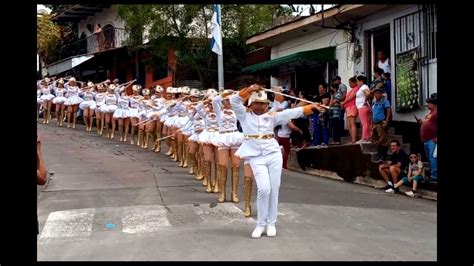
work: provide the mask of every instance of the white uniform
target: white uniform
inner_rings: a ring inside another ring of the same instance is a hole
[[[219,148],[217,149],[235,149],[239,147],[243,141],[244,137],[242,133],[238,131],[237,124],[237,118],[234,111],[231,109],[222,109],[221,104],[222,96],[217,96],[212,99],[213,108],[217,116],[219,123],[219,134],[213,144]]]
[[[175,107],[177,113],[177,117],[174,121],[173,123],[173,127],[181,129],[189,124],[190,118],[189,120],[188,111],[188,107],[190,103],[189,101],[185,101],[183,102],[178,102],[176,106]]]
[[[235,154],[239,157],[245,159],[245,163],[251,166],[257,185],[257,205],[258,215],[257,228],[263,229],[267,225],[274,226],[277,220],[277,214],[278,196],[281,180],[282,164],[283,160],[281,150],[276,140],[272,137],[275,126],[286,124],[292,119],[298,118],[304,116],[303,107],[285,110],[281,112],[268,112],[261,115],[257,115],[252,112],[247,110],[243,103],[243,98],[238,94],[230,97],[230,102],[242,127],[245,138],[243,142]]]
[[[140,107],[140,101],[142,98],[143,97],[139,95],[137,96],[132,95],[131,97],[130,95],[130,106],[129,110],[130,112],[130,117],[137,118],[138,118],[139,111]]]
[[[80,89],[76,86],[69,86],[68,82],[64,85],[66,89],[66,96],[67,98],[64,104],[67,105],[73,105],[80,104],[83,100],[83,99],[79,97],[79,93]]]
[[[203,115],[202,112],[199,112],[200,109],[204,108],[204,105],[201,103],[196,106],[196,112],[192,118],[193,122],[192,124],[193,128],[193,133],[188,139],[192,141],[197,142],[199,141],[199,136],[205,128],[205,120]]]
[[[56,96],[52,101],[55,104],[64,104],[67,99],[68,98],[64,97],[65,93],[66,93],[66,89],[62,88],[60,88],[53,86],[54,87]]]
[[[82,109],[88,108],[92,110],[95,110],[96,108],[96,103],[94,100],[94,93],[89,91],[86,91],[82,93],[82,94],[84,101],[83,101],[79,104],[79,108]]]
[[[199,137],[198,142],[204,144],[213,145],[213,144],[217,139],[219,135],[218,128],[219,128],[218,123],[217,115],[213,112],[211,112],[209,108],[203,108],[198,111],[204,116],[205,120],[205,129],[199,135]]]
[[[106,93],[96,93],[95,97],[96,107],[96,113],[102,113],[101,107],[104,105],[105,105],[105,101]]]
[[[40,97],[42,101],[48,100],[52,100],[54,97],[54,96],[51,92],[52,89],[50,85],[46,86],[42,85],[40,85],[41,91],[41,97]]]
[[[41,90],[38,86],[37,91],[37,104],[42,104],[43,102],[43,100],[41,98]]]
[[[100,111],[104,113],[114,113],[117,108],[117,100],[116,95],[112,93],[109,93],[105,95],[105,104],[100,106]]]

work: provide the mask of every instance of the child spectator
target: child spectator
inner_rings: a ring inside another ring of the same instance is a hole
[[[390,188],[385,191],[388,193],[394,193],[396,189],[400,187],[404,184],[408,186],[411,182],[412,184],[412,190],[404,193],[408,196],[413,197],[417,196],[417,186],[419,182],[423,182],[424,181],[423,168],[423,164],[419,158],[417,154],[413,153],[409,155],[410,162],[408,168],[409,168],[408,172],[408,176],[402,178],[399,182],[395,184],[394,189]]]

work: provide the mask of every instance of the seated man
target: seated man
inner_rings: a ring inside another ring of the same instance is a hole
[[[400,142],[397,140],[392,140],[390,143],[390,147],[392,154],[389,161],[384,162],[379,165],[379,171],[382,176],[387,184],[384,190],[393,189],[398,192],[398,188],[394,188],[394,184],[396,184],[400,175],[406,168],[408,164],[409,160],[408,156],[400,147]]]

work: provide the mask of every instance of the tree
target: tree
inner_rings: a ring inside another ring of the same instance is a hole
[[[163,55],[167,47],[173,47],[176,52],[178,63],[197,73],[204,87],[210,86],[217,75],[217,58],[210,48],[210,28],[213,11],[213,5],[181,5],[118,5],[116,10],[119,16],[124,20],[131,39],[129,43],[134,50],[143,46],[143,34],[146,28],[149,33],[151,51],[157,56]],[[245,44],[247,37],[272,27],[274,17],[291,15],[291,8],[278,5],[240,5],[230,4],[222,6],[222,24],[224,55],[224,68],[227,73],[239,73],[242,67],[245,54],[251,48]]]
[[[53,62],[58,58],[59,54],[61,39],[61,31],[60,27],[50,20],[50,16],[46,15],[42,16],[37,16],[37,51],[40,56],[47,65]]]

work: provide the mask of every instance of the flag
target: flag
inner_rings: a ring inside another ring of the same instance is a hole
[[[217,54],[222,56],[222,35],[220,21],[221,23],[220,11],[219,13],[218,5],[214,4],[214,13],[212,17],[211,24],[211,34],[212,38],[211,43],[211,50]]]

